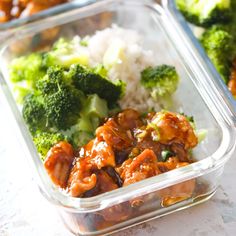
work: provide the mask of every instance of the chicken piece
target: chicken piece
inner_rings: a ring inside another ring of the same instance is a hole
[[[55,145],[50,149],[44,162],[44,166],[53,183],[58,186],[62,188],[66,188],[67,184],[67,182],[70,172],[73,160],[74,160],[74,155],[72,146],[68,143],[64,141]]]
[[[26,7],[27,5],[30,1],[31,0],[18,0],[18,5],[23,6],[21,7]]]
[[[161,205],[165,207],[172,205],[181,201],[183,201],[191,197],[195,189],[196,182],[195,179],[192,179],[172,186],[160,191],[161,193],[162,198]]]
[[[104,193],[118,188],[118,186],[108,174],[104,170],[100,170],[96,172],[96,179],[97,177],[96,186],[94,188],[86,192],[81,196],[83,197],[89,197],[96,196],[96,195]]]
[[[170,112],[159,112],[152,118],[151,123],[156,126],[156,128],[159,134],[159,139],[158,141],[164,144],[169,144],[173,142],[177,143],[181,143],[185,146],[184,147],[186,150],[192,148],[196,146],[198,142],[198,140],[190,123],[185,116],[178,114],[177,114]]]
[[[127,186],[128,185],[142,180],[159,174],[160,172],[157,165],[157,158],[155,154],[152,150],[148,149],[145,149],[141,154],[134,158],[130,158],[124,162],[121,166],[116,169],[118,173],[119,173],[122,180],[124,181],[123,186]]]
[[[48,8],[50,6],[35,3],[33,2],[29,2],[26,7],[22,12],[20,16],[20,18],[27,17],[39,12]]]
[[[140,154],[134,158],[130,158],[124,162],[121,166],[121,167],[117,168],[117,172],[119,173],[121,178],[123,181],[123,186],[126,186],[145,179],[151,177],[158,175],[160,172],[157,165],[157,158],[152,150],[148,149],[146,149]],[[139,207],[141,205],[147,200],[145,196],[140,196],[142,197],[137,197],[131,200],[129,205],[133,208]]]
[[[178,168],[184,166],[189,165],[189,162],[180,162],[179,158],[177,157],[169,157],[167,161],[163,162],[158,162],[157,164],[158,168],[161,172],[162,173]]]
[[[51,7],[67,2],[64,0],[32,0],[30,1],[22,1],[22,5],[25,5],[25,9],[24,10],[21,14],[21,17],[25,17],[30,16],[36,13]]]
[[[140,151],[144,151],[146,149],[150,149],[154,152],[160,162],[162,160],[161,153],[162,151],[166,149],[166,145],[161,144],[160,142],[154,141],[151,135],[151,133],[147,132],[147,134],[140,140],[138,140],[136,148],[137,147]]]
[[[79,197],[84,193],[89,190],[93,189],[96,185],[97,181],[97,176],[93,173],[92,172],[92,164],[90,164],[88,158],[78,158],[70,173],[70,174],[68,182],[68,188],[69,194],[73,197]]]
[[[131,109],[127,109],[119,113],[118,114],[116,118],[117,123],[124,129],[129,130],[133,130],[135,128],[139,127],[143,125],[143,123],[140,117],[140,113],[135,110]]]
[[[174,169],[177,168],[178,164],[179,166],[179,159],[176,157],[171,157],[169,158],[168,159],[168,160],[164,162],[159,162],[157,163],[158,169],[159,169],[161,173],[165,173],[166,172]]]
[[[99,177],[95,173],[102,168],[108,166],[115,166],[115,157],[111,147],[104,142],[100,142],[96,139],[89,142],[88,144],[81,148],[79,155],[80,155],[72,169],[68,182],[68,186],[70,195],[74,197],[78,197],[88,191],[92,189],[96,186]]]
[[[111,166],[114,167],[115,165],[115,158],[114,153],[111,147],[106,142],[102,141],[99,142],[97,139],[93,139],[95,140],[91,140],[88,144],[81,148],[79,153],[80,157],[87,158],[88,162],[92,165],[93,168],[100,169],[107,166]]]
[[[161,198],[162,206],[166,207],[187,199],[191,197],[194,191],[196,182],[194,178],[190,180],[186,181],[166,188],[159,191],[159,195]],[[158,163],[158,166],[162,173],[165,172],[178,168],[185,166],[190,164],[187,162],[179,162],[178,158],[174,157],[173,158],[169,158],[167,162]]]
[[[6,22],[10,20],[11,20],[11,12],[13,5],[13,1],[11,0],[1,0],[0,3],[0,23]]]
[[[88,191],[82,196],[85,197],[91,197],[114,190],[118,188],[118,186],[113,180],[107,173],[106,171],[101,170],[96,173],[97,179],[97,183],[95,187],[89,191]],[[118,205],[113,206],[109,208],[107,208],[99,212],[99,214],[103,217],[105,221],[110,222],[120,222],[127,219],[129,215],[130,217],[131,211],[130,203],[126,202]]]
[[[10,12],[11,7],[12,9],[13,4],[13,0],[1,0],[0,3],[0,10],[3,10],[5,12],[6,11]]]
[[[132,146],[134,141],[130,130],[127,130],[123,128],[119,125],[117,123],[113,118],[110,118],[104,125],[97,128],[96,132],[96,136],[99,141],[104,141],[110,146],[111,146],[114,151],[116,151],[123,150]]]
[[[113,206],[109,208],[107,208],[98,213],[102,215],[105,221],[110,222],[121,222],[125,220],[131,216],[132,210],[132,209],[129,202],[123,202],[125,203],[118,204]]]
[[[21,14],[24,9],[25,8],[20,5],[14,5],[11,11],[11,15],[12,19],[14,19],[19,18]]]

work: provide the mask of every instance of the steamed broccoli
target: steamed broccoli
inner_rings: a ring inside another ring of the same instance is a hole
[[[29,94],[32,92],[32,88],[29,88],[25,86],[16,84],[13,89],[14,91],[17,103],[22,104],[23,104],[24,98]]]
[[[43,159],[46,157],[47,153],[51,147],[61,141],[71,141],[66,136],[60,133],[53,133],[37,131],[34,136],[33,139],[34,142],[37,149],[40,154],[41,158]]]
[[[94,133],[96,129],[99,125],[101,119],[103,119],[108,116],[108,111],[107,102],[103,99],[102,99],[96,94],[92,94],[94,95],[89,95],[85,102],[84,103],[82,111],[80,113],[80,118],[78,121],[78,130],[83,131],[90,132]]]
[[[30,55],[13,60],[10,68],[11,70],[10,76],[18,96],[18,101],[23,103],[22,114],[25,121],[28,126],[34,141],[41,156],[44,157],[49,149],[58,142],[64,140],[68,141],[76,147],[83,145],[93,138],[97,127],[104,118],[108,116],[108,105],[113,108],[117,103],[118,99],[124,95],[125,84],[120,81],[113,83],[106,78],[108,72],[102,64],[94,68],[87,68],[88,64],[88,57],[85,49],[79,46],[79,38],[76,38],[71,41],[60,40],[53,46],[52,50],[46,53],[34,53]],[[76,47],[80,47],[79,54]]]
[[[37,80],[44,76],[46,69],[42,65],[42,54],[38,53],[34,53],[29,55],[20,57],[13,60],[10,66],[10,79],[14,84],[14,90],[16,94],[16,98],[19,103],[22,103],[25,96],[31,92],[35,87]]]
[[[76,124],[65,131],[63,131],[63,134],[67,135],[71,140],[74,147],[76,147],[81,146],[85,144],[94,137],[96,128],[98,127],[102,119],[103,119],[108,116],[108,109],[106,101],[98,97],[98,95],[94,94],[93,95],[89,95],[86,100],[83,101],[83,107],[80,113],[80,116]]]
[[[108,116],[108,112],[107,103],[105,100],[100,98],[97,94],[92,94],[94,95],[89,95],[86,101],[85,100],[84,108],[82,111],[83,114],[87,116],[93,117],[104,118]]]
[[[44,159],[47,153],[52,146],[61,141],[66,141],[70,143],[76,148],[79,146],[85,145],[89,141],[94,138],[94,134],[95,130],[99,124],[99,120],[98,118],[98,122],[94,123],[93,121],[95,117],[93,113],[86,113],[78,119],[76,124],[68,129],[64,131],[60,130],[56,131],[52,131],[52,129],[47,129],[46,131],[38,130],[37,130],[32,133],[33,137],[33,140],[40,155],[42,159]],[[106,110],[106,104],[102,104],[101,108]],[[92,100],[97,99],[97,98],[92,98]],[[93,110],[92,106],[90,110]],[[99,98],[98,98],[99,100],[103,100]]]
[[[37,86],[38,91],[40,92],[44,99],[45,114],[47,119],[48,125],[50,127],[52,127],[57,130],[64,130],[75,124],[77,122],[81,108],[81,102],[84,96],[82,92],[78,90],[73,86],[66,80],[64,71],[61,67],[55,66],[57,67],[50,67],[47,72],[47,73],[42,79],[38,81]]]
[[[96,95],[90,95],[84,103],[88,105],[81,111],[81,115],[76,124],[65,131],[60,130],[55,132],[47,131],[36,130],[33,134],[33,140],[42,159],[44,159],[49,149],[54,145],[60,141],[64,140],[71,143],[76,149],[79,146],[85,145],[88,141],[94,138],[94,133],[100,122],[100,118],[105,118],[107,115],[107,108],[106,101],[100,98]]]
[[[44,97],[44,103],[47,120],[49,126],[54,128],[57,130],[64,130],[68,128],[76,123],[79,117],[79,113],[81,108],[81,99],[82,93],[72,87],[61,87],[58,91],[52,94],[48,95]]]
[[[209,57],[212,61],[225,83],[228,83],[229,79],[230,72],[232,64],[233,57],[235,56],[234,41],[235,40],[231,32],[230,27],[224,26],[219,26],[215,25],[217,26],[213,26],[205,31],[200,39],[200,41],[205,50]]]
[[[162,65],[154,67],[149,67],[142,71],[141,74],[141,83],[143,86],[151,91],[151,95],[155,100],[159,97],[163,97],[164,96],[173,94],[176,90],[179,82],[179,77],[176,71],[175,67],[167,65]]]
[[[84,97],[83,93],[68,83],[64,78],[64,71],[59,67],[51,67],[43,78],[37,81],[37,89],[34,95],[29,96],[25,100],[23,104],[23,116],[29,126],[30,127],[34,127],[40,130],[64,130],[75,124],[80,116],[81,104]],[[41,122],[44,121],[45,128],[42,128]],[[31,118],[35,116],[35,120]]]
[[[183,14],[188,21],[196,25],[203,26],[209,26],[216,23],[225,22],[225,21],[230,19],[231,17],[231,1],[229,0],[176,0],[176,4],[178,8]]]
[[[32,53],[32,54],[14,59],[11,63],[10,68],[10,78],[12,82],[18,82],[26,80],[27,81],[34,82],[39,78],[45,73],[45,69],[42,65],[42,54],[38,53]]]
[[[24,120],[25,120],[28,125],[31,132],[34,133],[37,129],[41,130],[45,130],[47,129],[45,113],[44,102],[43,98],[34,93],[30,93],[32,94],[28,94],[24,99],[23,107],[22,112]]]
[[[101,76],[105,78],[107,77],[108,72],[106,68],[105,68],[103,64],[98,64],[97,66],[93,68],[93,72],[100,75]]]
[[[110,107],[114,105],[115,105],[119,98],[123,95],[124,89],[124,82],[120,81],[116,83],[116,84],[110,81],[98,74],[78,64],[76,65],[72,65],[69,72],[68,73],[72,80],[76,88],[82,91],[86,94],[96,94],[101,98],[105,99]]]
[[[236,55],[236,13],[235,15],[236,7],[236,0],[206,0],[197,1],[191,0],[177,0],[176,2],[178,7],[184,14],[187,20],[197,25],[206,26],[208,27],[199,39],[206,52],[224,81],[227,84],[229,80],[233,61]],[[230,19],[227,22],[226,19]]]
[[[71,80],[66,75],[67,73],[62,67],[58,66],[51,66],[53,67],[49,67],[45,76],[39,80],[38,80],[36,84],[36,88],[44,95],[48,95],[57,92],[61,87],[66,86],[70,86],[71,84]]]
[[[68,68],[73,64],[77,64],[88,65],[88,59],[89,59],[87,54],[83,52],[78,53],[76,49],[76,44],[80,43],[76,41],[76,38],[70,41],[62,38],[56,42],[53,47],[52,50],[44,54],[43,61],[43,65],[47,67],[58,65]]]
[[[108,111],[107,102],[96,94],[85,96],[83,92],[74,87],[67,72],[62,68],[58,66],[54,66],[49,68],[46,75],[37,82],[35,93],[26,97],[23,104],[23,116],[30,129],[31,132],[34,138],[36,132],[57,132],[62,133],[69,137],[73,145],[83,144],[87,142],[89,137],[93,137],[95,130],[100,123],[101,119],[107,117]]]

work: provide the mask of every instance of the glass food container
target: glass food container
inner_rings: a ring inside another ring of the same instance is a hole
[[[120,0],[107,0],[97,2],[88,6],[76,9],[29,24],[15,31],[1,46],[0,61],[1,74],[0,83],[5,99],[14,115],[16,126],[16,132],[22,140],[22,148],[32,164],[32,171],[43,195],[56,206],[64,222],[70,231],[77,235],[105,235],[140,223],[158,217],[198,204],[207,200],[215,193],[226,162],[232,154],[235,148],[236,132],[234,126],[235,122],[233,112],[227,104],[227,100],[224,94],[213,81],[212,77],[206,73],[192,54],[187,45],[183,44],[183,36],[179,30],[174,19],[170,19],[161,6],[152,1]],[[198,129],[207,129],[208,133],[204,141],[199,144],[193,151],[195,162],[191,164],[110,192],[89,198],[73,198],[58,190],[51,182],[40,159],[14,98],[9,80],[8,65],[13,58],[41,49],[48,49],[55,40],[61,36],[71,38],[75,35],[85,36],[94,34],[96,30],[105,29],[113,24],[139,32],[144,37],[144,48],[153,50],[158,64],[167,64],[175,66],[181,78],[180,85],[173,98],[174,103],[170,110],[184,113],[194,116]],[[189,184],[194,186],[194,191],[188,196],[186,188]],[[173,197],[173,201],[166,205],[162,203],[165,197]],[[46,37],[56,29],[58,35],[52,38]],[[137,200],[143,204],[132,204]],[[205,79],[206,75],[210,79]]]
[[[162,5],[169,17],[169,21],[175,20],[175,25],[178,29],[183,37],[183,42],[188,45],[189,48],[193,55],[196,59],[199,64],[203,69],[206,75],[204,78],[207,80],[209,75],[212,79],[212,82],[216,84],[214,85],[220,89],[224,95],[226,99],[226,103],[230,106],[233,113],[236,114],[236,99],[234,99],[231,93],[228,89],[226,84],[223,81],[212,62],[211,62],[197,38],[200,32],[202,32],[202,28],[193,25],[187,22],[183,16],[178,10],[175,3],[175,0],[162,0]]]

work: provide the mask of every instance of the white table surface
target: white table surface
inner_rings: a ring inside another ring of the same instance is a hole
[[[54,207],[50,205],[47,201],[41,194],[32,178],[28,160],[25,159],[18,141],[14,133],[14,129],[1,100],[0,101],[0,196],[0,236],[72,236],[64,226]],[[212,199],[205,203],[149,222],[115,234],[117,236],[142,236],[159,235],[174,236],[178,235],[185,236],[201,236],[212,235],[217,236],[232,235],[236,235],[236,155],[227,164],[222,178],[221,185]]]

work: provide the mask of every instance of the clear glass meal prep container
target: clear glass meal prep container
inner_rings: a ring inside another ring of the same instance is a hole
[[[216,190],[226,162],[232,154],[235,148],[235,140],[236,134],[234,126],[235,122],[234,113],[227,104],[225,94],[212,82],[212,78],[199,65],[187,46],[183,44],[183,37],[176,27],[174,19],[169,20],[169,16],[165,12],[161,6],[152,1],[120,0],[105,0],[84,7],[76,9],[32,23],[15,31],[13,35],[5,40],[1,47],[0,64],[1,71],[0,82],[3,93],[0,93],[9,105],[10,109],[14,116],[16,125],[16,132],[22,140],[22,148],[32,164],[32,170],[42,193],[48,200],[56,206],[64,222],[70,231],[77,235],[105,235],[140,223],[158,217],[192,206],[205,201],[211,197]],[[167,64],[174,65],[182,78],[178,89],[173,97],[174,104],[171,110],[194,116],[198,129],[208,129],[207,137],[193,151],[195,162],[189,165],[104,194],[89,198],[73,198],[58,190],[51,182],[36,151],[35,147],[11,92],[11,87],[9,82],[8,65],[13,58],[41,49],[48,49],[56,39],[62,36],[70,38],[78,34],[82,36],[94,34],[96,30],[104,29],[116,23],[120,27],[137,30],[144,38],[144,48],[153,50],[158,64]],[[191,197],[167,207],[161,205],[161,196],[170,193],[179,198],[186,196],[184,188],[189,181],[195,181],[195,189]],[[131,207],[131,201],[139,198],[145,202],[137,207]],[[58,33],[52,34],[55,30]],[[208,75],[208,80],[204,79]]]
[[[234,99],[231,93],[228,89],[226,84],[224,83],[212,62],[208,57],[200,43],[197,38],[200,32],[202,32],[202,28],[194,25],[187,22],[183,16],[178,10],[176,6],[175,0],[161,0],[163,7],[168,15],[170,21],[174,20],[176,29],[180,30],[180,34],[184,37],[183,42],[188,45],[190,51],[192,51],[193,56],[206,73],[205,79],[208,79],[208,75],[212,78],[212,82],[216,84],[214,85],[220,89],[224,94],[226,98],[226,103],[230,106],[232,111],[236,114],[236,99]]]

